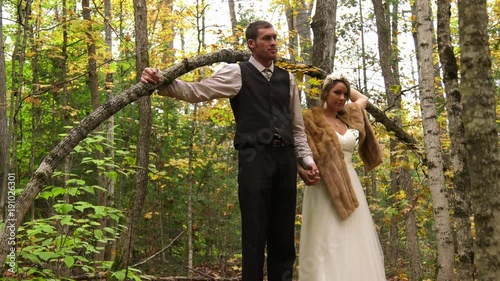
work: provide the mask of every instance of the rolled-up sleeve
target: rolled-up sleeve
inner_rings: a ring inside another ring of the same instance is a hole
[[[301,159],[305,167],[314,162],[311,150],[308,143],[303,120],[301,104],[300,103],[298,87],[294,76],[290,72],[290,93],[291,97],[290,102],[290,109],[294,116],[293,123],[293,131],[295,146],[296,153],[298,158]]]
[[[241,80],[241,72],[240,67],[236,64],[229,64],[219,70],[216,74],[199,82],[186,82],[178,79],[174,80],[172,84],[158,89],[158,95],[167,96],[193,103],[211,100],[221,98],[232,98],[240,91],[242,83]]]

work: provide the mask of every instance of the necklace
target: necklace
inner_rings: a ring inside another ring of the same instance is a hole
[[[335,126],[338,127],[339,127],[338,122],[338,121],[342,123],[342,120],[339,119],[337,114],[334,118]]]
[[[340,127],[339,126],[337,122],[335,117],[334,122],[336,127]]]
[[[334,126],[338,128],[339,126],[337,120],[339,118],[333,117],[330,117],[326,119],[332,120],[329,122],[333,122],[333,124],[336,125]]]

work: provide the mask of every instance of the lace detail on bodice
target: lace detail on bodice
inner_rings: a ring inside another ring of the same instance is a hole
[[[344,135],[339,134],[337,131],[337,135],[339,139],[340,144],[341,144],[344,155],[344,159],[349,163],[352,163],[352,154],[357,147],[359,138],[359,131],[353,128],[349,128]]]

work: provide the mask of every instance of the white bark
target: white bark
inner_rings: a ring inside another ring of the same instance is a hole
[[[429,184],[431,192],[437,243],[437,261],[438,273],[436,281],[451,281],[456,279],[453,272],[454,258],[454,247],[447,195],[443,170],[441,143],[440,140],[440,130],[437,118],[437,113],[435,97],[433,53],[432,26],[430,11],[429,0],[416,0],[417,44],[418,50],[420,97],[425,149],[427,156],[427,163],[429,178]]]

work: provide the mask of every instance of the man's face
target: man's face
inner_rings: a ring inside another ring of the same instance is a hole
[[[251,40],[253,39],[248,40],[248,44],[252,52],[255,59],[265,66],[269,66],[271,62],[277,58],[277,41],[276,43],[277,36],[276,31],[272,28],[262,28],[258,30],[258,35],[256,40]]]

